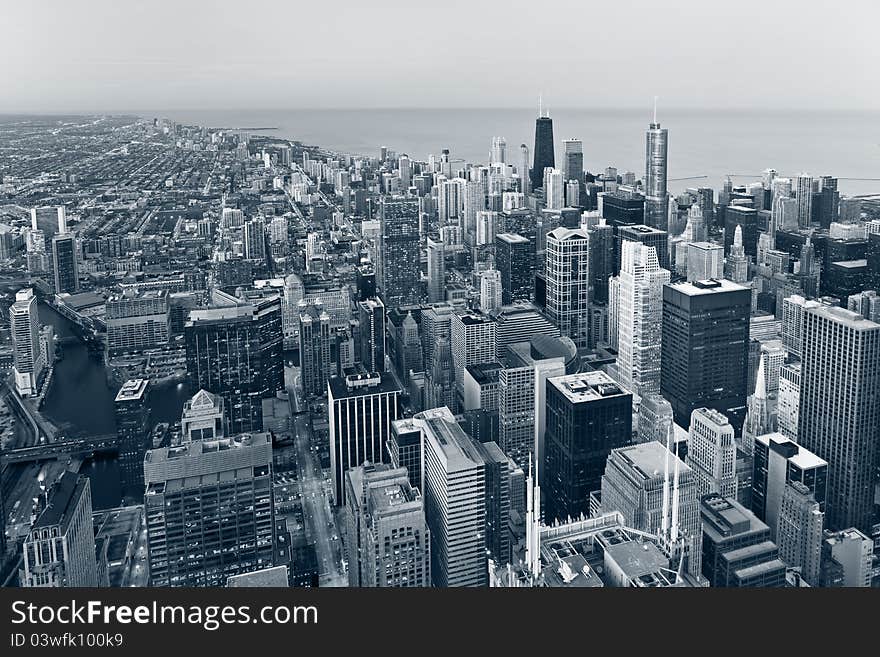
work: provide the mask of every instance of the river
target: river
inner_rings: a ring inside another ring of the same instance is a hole
[[[46,417],[68,435],[94,435],[116,433],[114,402],[118,388],[108,385],[103,361],[89,354],[88,348],[81,341],[65,341],[62,359],[56,363],[53,380],[41,410]],[[99,456],[84,463],[81,472],[91,477],[93,504],[94,509],[111,508],[120,505],[121,491],[118,465],[115,457]],[[190,397],[187,387],[184,383],[168,383],[153,387],[150,393],[151,423],[179,421],[184,402]],[[74,335],[71,322],[42,302],[39,309],[41,324],[53,324],[57,338],[68,338]]]

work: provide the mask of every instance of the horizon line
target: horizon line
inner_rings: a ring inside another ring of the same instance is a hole
[[[142,115],[146,113],[201,112],[212,113],[235,112],[306,112],[323,111],[346,112],[407,111],[534,111],[534,107],[508,105],[406,106],[362,106],[356,107],[334,106],[284,107],[213,107],[135,108],[118,108],[108,109],[86,108],[55,110],[39,109],[0,109],[0,116],[18,115],[31,116],[45,116]],[[778,114],[782,113],[803,114],[844,113],[880,113],[880,107],[857,108],[853,107],[778,107],[750,106],[679,106],[665,106],[660,114],[695,112],[718,113],[757,113]],[[580,105],[555,105],[555,111],[588,111],[603,112],[612,111],[643,112],[650,117],[652,113],[651,107],[624,105],[615,106],[609,105],[594,106]]]

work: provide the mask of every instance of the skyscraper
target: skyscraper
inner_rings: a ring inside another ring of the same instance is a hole
[[[325,394],[327,380],[331,373],[330,348],[330,318],[320,304],[310,304],[300,303],[300,324],[299,335],[300,363],[302,370],[302,386],[304,394],[320,396]]]
[[[496,164],[503,164],[507,162],[506,154],[507,152],[507,143],[504,137],[499,137],[497,136],[492,138],[489,161],[489,165]]]
[[[797,225],[801,228],[807,228],[811,225],[812,217],[813,179],[808,173],[803,173],[796,176],[794,183],[795,198],[797,202]]]
[[[855,527],[870,534],[872,523],[874,486],[880,430],[880,326],[851,311],[831,306],[821,306],[804,310],[803,349],[799,410],[798,443],[828,462],[828,479],[826,513],[827,525],[833,529]]]
[[[502,369],[498,373],[499,398],[498,403],[499,427],[499,444],[503,451],[521,467],[527,468],[530,458],[539,471],[543,472],[545,445],[547,378],[566,375],[565,361],[563,357],[539,357],[537,350],[532,351],[533,341],[510,344],[501,358]]]
[[[485,312],[490,312],[502,306],[502,293],[501,274],[498,270],[491,268],[482,272],[480,278],[481,285],[480,304],[480,308]]]
[[[578,347],[587,347],[589,339],[589,298],[590,280],[589,253],[589,236],[584,229],[570,229],[559,227],[547,234],[546,263],[546,310],[549,317],[559,327],[562,335],[572,338]]]
[[[117,394],[115,400],[115,411],[119,452],[120,477],[125,495],[139,500],[144,493],[143,463],[151,428],[149,422],[150,409],[147,403],[149,383],[149,379],[132,379],[125,382]]]
[[[702,407],[713,408],[727,416],[737,432],[742,426],[747,398],[749,320],[751,305],[751,289],[723,280],[709,280],[664,285],[660,393],[672,403],[676,423],[684,427],[689,427],[692,410]]]
[[[576,181],[583,186],[584,180],[584,171],[583,144],[581,140],[577,139],[567,139],[563,141],[564,155],[563,172],[565,181]]]
[[[716,493],[726,497],[735,497],[737,492],[736,458],[737,454],[737,446],[734,439],[734,430],[725,416],[712,409],[700,408],[693,411],[690,424],[686,462],[695,474],[699,496]]]
[[[545,515],[548,520],[572,518],[589,513],[590,494],[599,489],[606,461],[612,450],[630,444],[632,437],[632,394],[623,390],[604,372],[596,371],[547,379],[547,419],[545,445],[545,477],[543,486],[547,493]]]
[[[532,190],[530,170],[529,162],[530,158],[529,147],[525,144],[521,144],[520,149],[520,158],[517,164],[517,172],[519,176],[521,185],[520,191],[524,194],[529,194]]]
[[[395,307],[419,302],[422,298],[419,270],[419,199],[400,197],[384,197],[380,206],[381,218],[381,232],[378,263],[378,288],[386,307]]]
[[[346,502],[344,511],[346,539],[345,543],[349,565],[349,585],[356,587],[430,587],[430,533],[427,527],[421,494],[409,481],[406,469],[379,464],[369,464],[353,468],[346,473]]]
[[[546,168],[555,168],[554,140],[553,135],[553,124],[549,114],[544,114],[543,106],[539,106],[539,115],[536,120],[533,166],[531,172],[531,185],[533,189],[542,188],[544,181],[544,172]]]
[[[613,279],[609,289],[611,293],[610,307],[614,309],[615,317],[610,323],[618,328],[618,357],[615,371],[622,386],[639,396],[647,393],[660,392],[660,367],[663,302],[663,287],[670,282],[670,273],[660,267],[655,248],[637,242],[625,241],[621,244],[622,250],[620,275]]]
[[[712,279],[719,279],[723,277],[724,263],[724,251],[723,246],[706,242],[692,242],[687,245],[687,280],[691,282]]]
[[[427,239],[427,272],[428,284],[427,288],[428,296],[428,303],[434,303],[439,302],[445,299],[445,246],[442,241],[430,236]]]
[[[601,509],[603,513],[618,511],[623,515],[626,526],[658,536],[670,552],[675,555],[682,571],[699,578],[701,570],[700,500],[694,475],[691,469],[662,443],[651,441],[612,450],[608,458],[601,479]]]
[[[376,298],[358,302],[360,362],[368,373],[377,372],[385,372],[385,356],[386,352],[385,343],[385,329],[386,323],[385,308],[380,300]]]
[[[471,438],[465,434],[448,408],[437,408],[420,413],[416,417],[424,436],[424,503],[426,519],[431,533],[431,576],[435,587],[484,586],[488,585],[488,565],[486,551],[486,468],[484,460]]]
[[[820,582],[820,568],[824,521],[824,514],[809,488],[801,482],[795,481],[785,487],[780,507],[776,538],[780,558],[791,566],[799,569],[803,578],[812,586],[818,586]]]
[[[280,297],[269,297],[252,303],[192,310],[184,328],[188,376],[192,390],[204,389],[225,398],[231,433],[239,433],[262,430],[262,400],[284,389]]]
[[[398,419],[400,414],[400,390],[391,377],[376,373],[348,375],[344,377],[332,376],[327,383],[330,444],[331,478],[333,485],[335,505],[342,505],[345,501],[345,472],[367,461],[374,463],[389,462],[385,443],[390,433],[392,422]]]
[[[47,364],[44,359],[40,335],[41,327],[38,311],[38,303],[31,287],[16,292],[15,301],[9,308],[10,330],[13,346],[13,373],[16,390],[20,396],[29,396],[37,394]]]
[[[495,254],[496,266],[501,275],[502,301],[505,305],[521,299],[528,300],[532,298],[534,287],[535,257],[534,243],[521,235],[509,233],[502,233],[495,236]]]
[[[655,248],[660,267],[670,271],[670,265],[668,241],[668,232],[640,224],[629,226],[620,226],[616,232],[614,248],[614,275],[618,274],[620,269],[622,246],[624,241],[638,242]]]
[[[542,186],[544,190],[546,205],[546,209],[553,209],[557,210],[565,207],[565,183],[562,170],[553,168],[549,168],[544,170],[544,180]]]
[[[465,313],[455,313],[451,316],[450,327],[450,338],[454,367],[456,386],[460,394],[463,390],[463,370],[469,365],[491,362],[496,360],[496,323],[490,316],[484,313],[469,312]]]
[[[667,158],[668,136],[668,130],[660,126],[656,119],[656,110],[655,117],[646,133],[645,196],[645,224],[667,231],[668,223]]]
[[[245,259],[254,260],[264,260],[266,256],[266,244],[265,223],[262,218],[255,218],[245,223],[243,236],[244,248],[243,250]]]
[[[22,546],[22,568],[19,575],[21,587],[98,587],[98,582],[90,484],[90,479],[66,470],[47,493],[47,502],[32,527]]]
[[[148,450],[144,463],[144,479],[146,486],[144,500],[149,552],[151,584],[155,586],[224,586],[228,577],[275,566],[275,517],[272,475],[272,438],[270,433],[255,433],[214,440],[196,440],[179,446]]]
[[[79,291],[79,259],[76,240],[74,233],[65,232],[57,234],[52,238],[52,244],[55,293],[75,293]]]

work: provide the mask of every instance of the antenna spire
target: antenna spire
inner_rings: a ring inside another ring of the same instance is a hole
[[[543,117],[543,103],[542,92],[539,92],[539,112],[538,116],[539,118]]]
[[[653,116],[653,122],[656,126],[657,122],[657,108],[658,96],[654,95]]]

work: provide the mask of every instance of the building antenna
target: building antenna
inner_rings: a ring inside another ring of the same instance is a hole
[[[543,103],[542,92],[539,92],[539,112],[538,116],[539,118],[543,117]]]
[[[657,122],[657,106],[658,96],[654,96],[653,117],[653,122],[656,126]]]

